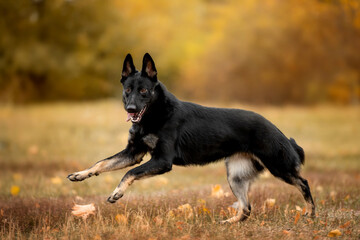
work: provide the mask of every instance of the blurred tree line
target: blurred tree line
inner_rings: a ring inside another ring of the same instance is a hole
[[[18,0],[14,1],[0,1],[0,97],[1,101],[22,102],[57,100],[84,100],[118,95],[122,91],[119,83],[123,58],[129,51],[133,55],[136,67],[140,68],[143,54],[148,51],[154,57],[161,80],[181,97],[188,98],[279,104],[287,103],[308,104],[321,102],[358,103],[360,99],[360,0],[354,0],[254,0],[201,0],[185,1],[177,0],[131,1],[97,0]]]

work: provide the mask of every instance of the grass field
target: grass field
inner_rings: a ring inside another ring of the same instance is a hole
[[[45,104],[21,106],[0,105],[0,239],[184,239],[323,239],[333,235],[346,239],[360,239],[360,107],[335,107],[327,106],[305,107],[259,107],[232,105],[225,106],[250,109],[259,112],[278,126],[289,137],[294,137],[306,151],[306,159],[302,174],[309,181],[317,208],[317,216],[313,220],[302,215],[303,202],[300,193],[293,187],[286,184],[265,173],[253,183],[249,197],[253,207],[252,215],[247,221],[230,225],[221,225],[217,222],[233,215],[234,211],[230,206],[235,200],[227,184],[224,162],[201,167],[182,168],[174,166],[173,171],[164,175],[136,182],[128,189],[125,196],[115,204],[108,204],[106,200],[127,170],[108,173],[75,184],[65,179],[68,174],[82,169],[123,149],[126,145],[129,123],[125,123],[125,114],[120,101],[107,100],[94,102]],[[96,211],[85,220],[71,214],[74,203],[81,204],[94,203]],[[216,197],[211,194],[216,184],[220,185],[224,193]],[[265,204],[269,199],[275,199],[275,205]]]

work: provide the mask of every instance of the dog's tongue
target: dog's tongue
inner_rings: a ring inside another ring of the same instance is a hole
[[[131,118],[132,117],[137,113],[129,113],[128,111],[127,116],[126,122],[127,121],[128,122]]]

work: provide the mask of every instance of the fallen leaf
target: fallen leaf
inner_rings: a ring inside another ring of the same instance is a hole
[[[286,235],[288,235],[292,232],[285,230],[283,230],[282,233]]]
[[[153,219],[155,223],[156,226],[161,226],[163,222],[163,219],[159,216],[155,216],[157,217],[153,217],[155,218]]]
[[[300,217],[300,212],[297,212],[294,220],[294,225],[296,225]]]
[[[29,147],[28,150],[28,154],[30,155],[34,155],[38,154],[39,150],[38,146],[37,145],[33,145]]]
[[[202,212],[207,214],[211,214],[210,210],[204,206],[203,205],[201,209],[202,211]]]
[[[127,217],[123,214],[118,214],[115,216],[115,221],[116,219],[117,223],[124,225],[128,224],[127,223]]]
[[[92,204],[85,205],[81,205],[75,204],[72,209],[73,210],[72,213],[74,216],[81,217],[84,219],[82,220],[86,220],[87,218],[90,214],[94,215],[96,209],[95,208],[94,203],[90,203]]]
[[[51,183],[57,185],[61,184],[62,183],[62,179],[59,177],[55,177],[51,178]]]
[[[324,225],[326,228],[327,224],[327,219],[325,222],[320,220],[320,223]]]
[[[347,195],[346,196],[344,199],[346,201],[350,199],[350,195],[349,194]]]
[[[14,186],[11,186],[10,192],[12,196],[14,196],[18,195],[20,191],[20,187],[16,185],[12,185]]]
[[[179,222],[181,221],[177,222],[176,223],[177,228],[181,231],[183,230],[182,226],[184,225],[184,222]]]
[[[176,217],[175,212],[174,210],[170,210],[167,214],[167,217],[171,219],[174,219]]]
[[[193,209],[190,204],[186,203],[188,204],[181,205],[177,208],[178,212],[182,215],[185,216],[186,219],[192,218],[193,216]]]
[[[319,185],[319,186],[316,187],[316,190],[320,192],[324,191],[323,190],[323,187]]]
[[[350,227],[351,221],[347,221],[346,223],[340,226],[340,228],[347,228],[349,225]]]
[[[297,211],[301,212],[302,210],[302,208],[300,206],[296,205],[295,207],[296,211]]]
[[[220,187],[222,186],[218,184],[213,187],[212,188],[211,197],[220,198],[224,196],[224,192],[222,188]]]
[[[264,205],[264,211],[267,209],[271,209],[275,206],[276,200],[271,198],[269,198],[265,200]]]
[[[330,237],[336,237],[342,235],[342,233],[337,229],[330,231],[327,236]]]

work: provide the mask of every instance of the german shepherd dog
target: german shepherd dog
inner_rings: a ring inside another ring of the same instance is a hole
[[[315,216],[315,207],[307,180],[301,177],[299,172],[301,166],[304,162],[304,151],[292,138],[288,139],[278,128],[265,118],[254,112],[236,109],[214,108],[201,106],[193,103],[180,101],[172,94],[166,88],[157,78],[157,71],[153,60],[147,52],[143,58],[142,70],[137,72],[130,54],[126,56],[123,66],[121,82],[123,86],[123,99],[124,107],[127,112],[127,121],[131,120],[132,126],[129,131],[128,144],[124,150],[110,157],[100,161],[88,169],[68,175],[68,179],[72,181],[81,181],[92,176],[105,172],[121,169],[140,163],[147,152],[151,153],[151,160],[127,172],[117,187],[106,201],[114,203],[123,196],[125,191],[134,181],[153,176],[163,174],[172,170],[173,165],[185,166],[192,165],[203,165],[224,159],[227,170],[227,178],[232,191],[237,199],[238,213],[233,217],[224,221],[231,223],[246,219],[250,214],[251,208],[248,198],[248,191],[251,183],[258,174],[266,168],[275,176],[299,189],[307,204],[307,213],[311,216]]]

